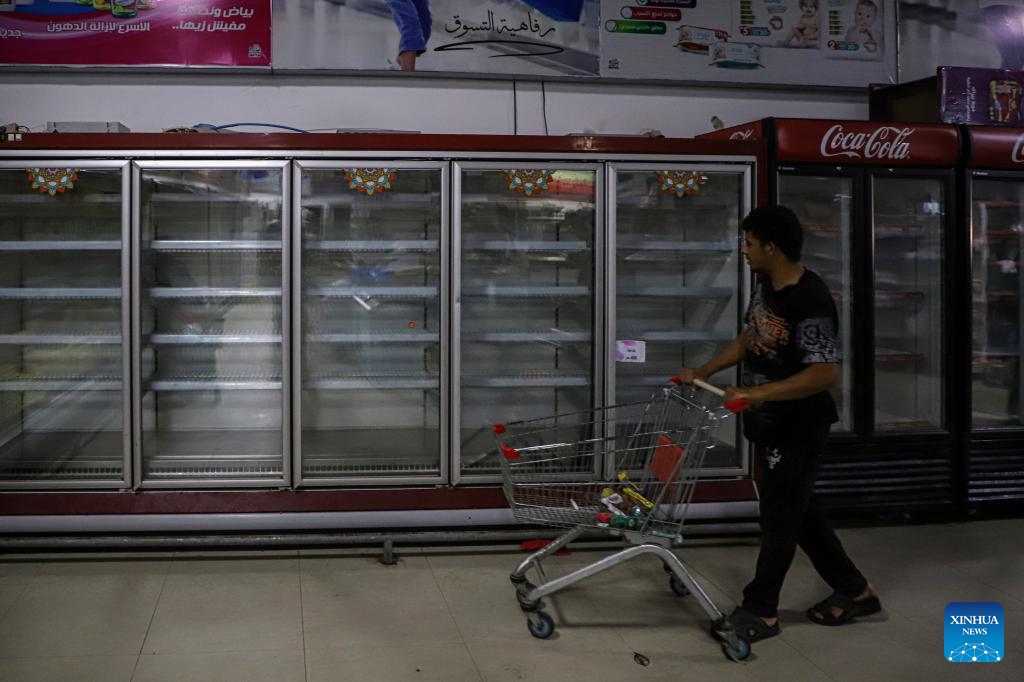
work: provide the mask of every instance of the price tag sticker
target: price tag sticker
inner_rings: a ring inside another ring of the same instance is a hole
[[[646,360],[646,345],[644,341],[630,340],[617,340],[616,345],[616,361],[626,363],[644,363]]]

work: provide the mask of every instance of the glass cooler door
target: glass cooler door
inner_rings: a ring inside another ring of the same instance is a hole
[[[750,180],[747,171],[713,166],[664,168],[613,166],[608,185],[615,189],[610,208],[613,244],[610,288],[615,291],[614,319],[607,321],[616,345],[607,355],[615,364],[609,370],[608,403],[617,404],[645,401],[684,366],[699,367],[724,348],[739,332],[744,274],[737,240],[743,215],[749,210]],[[708,452],[704,465],[705,470],[736,469],[745,465],[737,443],[738,419],[718,433],[722,442]],[[737,383],[736,368],[712,377],[711,382],[722,386]],[[708,405],[717,404],[718,398],[706,395]]]
[[[285,242],[288,233],[286,205],[290,182],[284,162],[155,162],[138,165],[135,172],[137,211],[141,231],[134,273],[139,293],[136,333],[138,449],[142,485],[281,485],[291,478],[283,466],[288,456],[288,419],[284,398],[288,380],[288,339],[281,334],[288,326],[286,301],[287,264]]]
[[[828,286],[836,303],[839,320],[839,340],[842,359],[839,385],[832,390],[840,418],[839,423],[833,425],[832,432],[849,432],[854,429],[853,418],[854,396],[853,366],[855,361],[852,341],[853,307],[852,260],[851,255],[854,187],[856,179],[853,175],[800,174],[785,172],[778,176],[778,203],[791,209],[796,213],[804,228],[803,264],[820,275]]]
[[[128,262],[128,179],[126,163],[92,161],[68,163],[47,162],[50,168],[0,167],[0,487],[125,487],[128,483],[129,436],[126,345],[128,312],[125,282]]]
[[[463,477],[498,472],[489,455],[496,449],[491,424],[591,410],[598,398],[598,379],[595,375],[595,333],[599,308],[596,263],[600,262],[595,243],[596,228],[603,222],[598,198],[603,177],[600,165],[566,164],[557,166],[539,165],[515,167],[479,164],[457,165],[455,180],[455,241],[458,246],[453,263],[455,290],[456,360],[459,454]]]
[[[972,428],[977,429],[1000,427],[1019,427],[1024,425],[1020,404],[1020,390],[1022,382],[1022,357],[1024,350],[1021,334],[1024,315],[1024,280],[1021,276],[1021,248],[1024,241],[1024,185],[1019,178],[983,178],[976,175],[972,179],[972,286],[973,290],[972,381]]]
[[[388,168],[370,168],[365,165],[301,163],[299,174],[301,241],[296,247],[299,306],[299,385],[295,386],[301,468],[295,476],[306,483],[440,481],[447,476],[447,461],[441,457],[447,437],[447,361],[442,342],[447,326],[446,296],[448,184],[447,166],[439,163],[397,163]]]
[[[943,429],[944,425],[944,373],[943,258],[945,204],[943,179],[874,176],[872,216],[874,247],[874,426],[876,431],[886,433]]]

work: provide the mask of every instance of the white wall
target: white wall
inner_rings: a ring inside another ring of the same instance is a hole
[[[634,134],[654,128],[671,137],[686,137],[709,131],[713,115],[729,126],[770,115],[850,119],[867,118],[866,92],[815,88],[761,89],[745,87],[650,85],[585,82],[538,82],[501,80],[445,79],[407,74],[370,75],[366,76],[144,72],[96,73],[54,73],[0,72],[0,123],[16,122],[41,131],[47,121],[120,121],[136,132],[150,132],[202,122],[221,124],[252,121],[282,124],[305,129],[372,128],[415,130],[427,133],[544,134],[546,113],[548,135],[559,135],[587,131],[614,134]]]

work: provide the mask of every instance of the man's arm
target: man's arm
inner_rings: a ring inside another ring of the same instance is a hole
[[[712,375],[724,369],[734,366],[743,360],[746,354],[747,340],[747,332],[743,331],[733,339],[725,349],[701,367],[695,368],[683,368],[680,373],[680,377],[683,382],[689,384],[695,379],[705,380]]]
[[[767,401],[785,401],[805,398],[831,388],[837,384],[839,376],[839,363],[816,363],[809,365],[799,372],[785,379],[747,388],[728,387],[723,400],[728,401],[746,397],[754,405]]]

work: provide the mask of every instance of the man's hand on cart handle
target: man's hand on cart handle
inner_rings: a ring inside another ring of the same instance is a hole
[[[708,375],[701,373],[698,369],[687,367],[683,367],[678,375],[671,380],[678,384],[693,384],[697,380],[706,380]]]
[[[723,398],[723,406],[735,414],[749,409],[753,405],[753,400],[746,389],[741,389],[731,386],[724,390],[712,385],[701,379],[696,377],[694,371],[684,368],[680,375],[673,376],[671,380],[678,385],[688,383]]]

